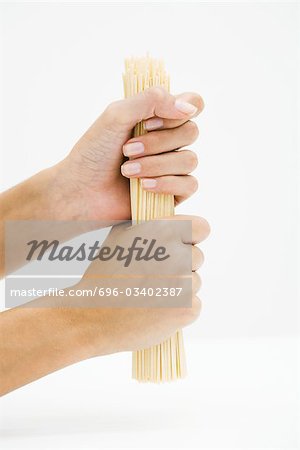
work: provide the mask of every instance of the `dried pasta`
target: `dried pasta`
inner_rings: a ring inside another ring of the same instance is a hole
[[[180,329],[176,334],[160,344],[146,349],[133,352],[132,365],[132,377],[142,382],[151,382],[158,383],[185,377],[186,371],[185,354],[182,335],[182,331]],[[126,99],[127,98],[153,86],[162,86],[169,91],[170,89],[170,80],[165,70],[163,61],[152,58],[148,56],[140,58],[129,58],[125,60],[125,72],[123,75],[124,91]],[[130,179],[130,191],[132,220],[138,223],[146,220],[150,220],[174,214],[174,197],[171,195],[157,194],[143,190],[139,178]],[[134,129],[133,136],[139,136],[146,133],[143,122],[139,122]]]

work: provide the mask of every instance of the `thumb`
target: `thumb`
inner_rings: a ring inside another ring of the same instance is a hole
[[[102,118],[106,123],[108,125],[114,124],[126,129],[131,129],[139,122],[154,116],[169,119],[187,119],[196,113],[197,107],[170,94],[163,87],[153,87],[129,98],[111,103],[103,113]]]
[[[210,226],[208,222],[203,217],[192,215],[177,215],[155,219],[154,223],[161,221],[168,221],[165,226],[173,226],[168,222],[172,221],[177,222],[179,226],[181,221],[184,224],[179,228],[181,232],[182,239],[185,244],[192,244],[194,245],[199,243],[206,239],[210,233]]]

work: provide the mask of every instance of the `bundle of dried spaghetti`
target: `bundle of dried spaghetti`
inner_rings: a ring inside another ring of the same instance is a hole
[[[184,377],[186,373],[185,355],[181,330],[170,338],[160,344],[146,349],[133,352],[132,369],[132,376],[139,381],[146,382],[158,382],[169,381]],[[161,86],[170,91],[169,77],[165,70],[163,61],[154,59],[147,56],[142,58],[130,58],[125,60],[125,72],[123,76],[125,98],[129,97],[138,93],[152,86]],[[139,179],[130,179],[130,189],[132,220],[138,223],[144,221],[172,215],[174,214],[174,198],[172,195],[158,194],[152,192],[148,192],[143,190]],[[135,126],[133,136],[139,136],[146,133],[142,121]]]

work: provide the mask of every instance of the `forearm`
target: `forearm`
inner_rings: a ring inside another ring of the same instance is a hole
[[[1,194],[0,199],[0,204],[1,218],[8,220],[33,220],[40,219],[45,216],[46,218],[52,215],[52,207],[50,210],[46,200],[49,199],[49,192],[51,192],[56,180],[55,168],[53,167],[42,171]]]
[[[0,377],[1,383],[0,394],[2,395],[66,366],[88,358],[93,355],[93,350],[87,338],[87,333],[82,324],[83,322],[80,316],[85,311],[72,308],[67,309],[40,307],[34,307],[34,302],[32,302],[33,307],[25,307],[12,309],[0,314],[1,345],[0,352]],[[103,354],[105,349],[103,342]],[[101,352],[100,346],[97,350]]]
[[[99,226],[99,222],[88,220],[83,220],[74,209],[69,198],[76,188],[70,183],[65,178],[63,169],[64,161],[57,165],[42,171],[25,181],[3,193],[0,196],[0,278],[15,270],[26,263],[26,256],[27,242],[33,239],[56,239],[62,242]],[[10,254],[10,263],[6,265],[4,274],[5,258],[5,239],[8,238],[7,229],[5,232],[5,223],[9,228],[9,221],[19,221],[20,223],[20,232],[14,230],[18,230],[10,227],[11,233],[9,236],[9,240],[15,244],[13,258]],[[60,226],[60,221],[69,221],[69,226]],[[21,222],[26,220],[27,224],[26,227]]]
[[[48,169],[41,172],[27,180],[1,194],[0,199],[0,215],[1,219],[0,224],[0,273],[2,277],[4,274],[5,250],[5,223],[9,221],[22,220],[32,221],[37,220],[50,220],[52,213],[52,208],[49,202],[49,192],[51,192],[54,181],[54,174],[52,170]]]
[[[198,316],[201,306],[196,294],[201,284],[196,272],[203,262],[202,252],[193,246],[186,249],[191,252],[191,289],[186,290],[185,277],[178,276],[176,285],[186,291],[186,300],[192,303],[186,303],[186,307],[167,304],[165,296],[159,296],[154,301],[152,296],[144,298],[145,306],[135,307],[136,297],[132,297],[133,303],[124,293],[117,300],[114,295],[104,298],[99,289],[113,288],[116,282],[115,274],[125,281],[130,276],[121,260],[101,262],[98,258],[89,266],[79,283],[54,296],[50,295],[36,299],[22,306],[0,314],[0,378],[1,384],[0,393],[4,394],[57,370],[74,363],[95,356],[125,351],[132,351],[148,348],[161,342],[173,335],[176,331],[193,322]],[[182,250],[183,244],[189,246],[201,242],[209,234],[209,227],[205,219],[189,216],[178,216],[184,221],[192,219],[192,235],[188,237],[177,233],[169,233],[164,236],[166,248],[173,248],[176,261],[178,253],[177,247]],[[136,234],[136,227],[123,226],[111,231],[105,242],[109,248],[115,248],[114,242],[121,243],[123,248],[128,248],[128,244]],[[148,222],[137,226],[140,235],[145,236],[146,231],[153,233],[153,226]],[[132,273],[142,273],[139,259],[132,262]],[[146,278],[138,277],[134,279],[136,286],[144,287]],[[176,220],[176,216],[170,219],[169,225]],[[146,269],[144,275],[149,279],[148,273]]]

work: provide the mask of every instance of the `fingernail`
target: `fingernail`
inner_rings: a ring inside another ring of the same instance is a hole
[[[180,100],[176,100],[175,103],[175,108],[181,112],[186,113],[184,114],[192,115],[196,113],[197,109],[193,104]]]
[[[144,152],[144,144],[141,142],[131,142],[133,143],[128,143],[123,146],[123,154],[128,157],[140,154]]]
[[[162,127],[163,125],[163,119],[159,118],[150,118],[144,122],[144,128],[148,131],[154,130]]]
[[[144,188],[152,188],[156,187],[157,183],[157,180],[148,178],[149,179],[142,179],[141,181],[143,189]]]
[[[127,163],[121,166],[121,173],[126,176],[134,175],[139,173],[141,170],[141,164],[137,163]]]

